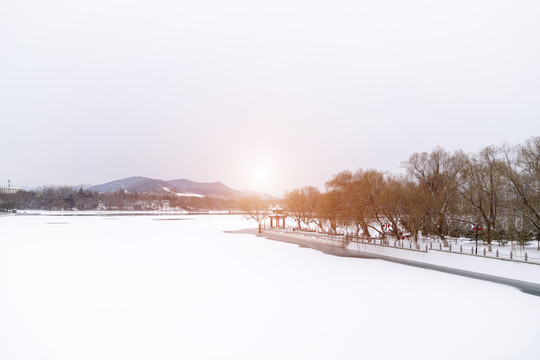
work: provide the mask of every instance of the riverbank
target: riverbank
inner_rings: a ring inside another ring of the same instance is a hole
[[[468,277],[513,286],[524,292],[540,297],[540,265],[535,264],[502,260],[467,254],[453,253],[434,249],[418,250],[412,250],[368,243],[350,242],[343,247],[343,243],[327,239],[312,237],[302,234],[294,234],[265,229],[262,234],[257,234],[256,229],[247,231],[255,235],[278,241],[296,244],[302,247],[308,247],[334,256],[366,258],[377,259]]]
[[[232,214],[237,215],[238,213],[226,210],[206,211],[196,211],[174,210],[146,210],[142,211],[120,210],[88,210],[90,211],[80,210],[73,211],[67,210],[60,210],[56,211],[52,210],[20,210],[14,213],[5,213],[2,215],[32,215],[55,216],[108,216],[112,215],[117,216],[142,215],[211,215]]]

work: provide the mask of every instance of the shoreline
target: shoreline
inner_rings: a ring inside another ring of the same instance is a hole
[[[409,266],[452,274],[514,287],[523,292],[532,295],[540,297],[540,277],[538,283],[530,282],[508,277],[505,277],[448,266],[413,260],[369,252],[362,251],[357,249],[344,248],[339,246],[312,241],[288,234],[273,233],[268,231],[259,234],[256,229],[246,229],[239,231],[231,231],[231,233],[237,233],[250,234],[271,240],[294,244],[299,246],[313,249],[334,256],[382,260]]]
[[[174,215],[180,216],[185,215],[242,215],[240,214],[226,210],[206,211],[192,211],[166,210],[129,211],[117,210],[119,211],[110,210],[96,211],[92,210],[88,211],[81,210],[75,211],[62,211],[32,210],[26,211],[22,210],[14,213],[0,213],[0,216],[4,215],[5,216],[127,216]]]

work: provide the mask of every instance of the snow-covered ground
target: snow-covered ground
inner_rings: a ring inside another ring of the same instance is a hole
[[[256,226],[239,216],[217,215],[152,215],[141,216],[0,216],[0,359],[373,359],[538,359],[540,351],[540,297],[529,295],[508,286],[376,260],[334,257],[309,249],[250,235],[223,232]]]
[[[328,235],[323,233],[275,227],[270,229],[264,229],[264,234],[271,234],[270,239],[277,235],[277,239],[283,238],[287,241],[300,241],[299,243],[310,247],[315,244],[324,244],[331,245],[337,251],[342,252],[341,248],[346,248],[348,256],[374,256],[375,258],[428,267],[446,271],[450,270],[454,273],[459,273],[505,283],[512,283],[524,290],[538,294],[540,290],[540,263],[530,261],[514,260],[510,261],[508,258],[483,255],[481,251],[478,256],[469,252],[454,251],[442,250],[442,245],[422,242],[418,244],[414,244],[409,241],[397,241],[390,239],[385,243],[383,239],[348,238],[341,235]]]
[[[540,263],[540,244],[535,239],[524,244],[518,244],[517,242],[504,240],[500,241],[492,240],[491,249],[487,242],[482,242],[481,236],[477,243],[474,239],[466,238],[461,238],[447,237],[450,248],[442,246],[442,250],[458,253],[471,254],[471,251],[483,256],[485,251],[485,256],[494,258],[507,259]],[[423,249],[427,245],[437,250],[442,243],[436,236],[423,236],[420,234],[418,242]],[[411,245],[416,246],[414,239],[407,236],[404,240],[400,239],[396,242],[406,248]],[[298,224],[289,216],[286,220],[286,229],[290,231],[294,228],[298,228]],[[314,224],[307,225],[302,223],[302,227],[318,232],[321,230]],[[389,242],[393,245],[396,240],[391,233],[387,233]],[[338,228],[339,233],[347,233],[347,228]],[[264,222],[264,227],[270,228],[270,223],[268,219]],[[379,234],[374,231],[370,236],[378,236]],[[349,229],[351,235],[353,229]]]

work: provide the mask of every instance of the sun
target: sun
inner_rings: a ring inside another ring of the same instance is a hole
[[[268,166],[264,164],[258,164],[253,165],[250,170],[250,181],[253,187],[257,190],[269,184],[270,178],[270,170]]]

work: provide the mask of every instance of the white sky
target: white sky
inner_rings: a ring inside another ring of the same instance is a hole
[[[539,1],[264,1],[6,1],[0,1],[0,185],[35,186],[46,184],[96,184],[136,175],[168,180],[183,177],[198,181],[221,181],[235,189],[250,188],[281,196],[283,191],[306,185],[322,186],[333,174],[346,169],[369,168],[394,171],[414,152],[428,151],[436,146],[473,152],[491,144],[516,143],[540,133],[540,21]]]

